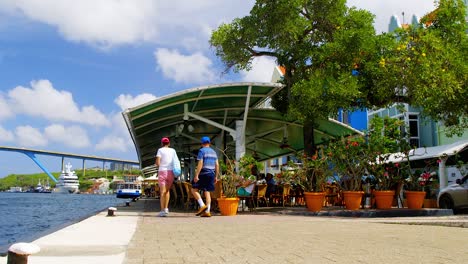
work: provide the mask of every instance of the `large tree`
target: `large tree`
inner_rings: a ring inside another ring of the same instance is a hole
[[[373,27],[373,15],[367,11],[346,7],[346,0],[257,0],[249,15],[245,17],[236,19],[230,23],[221,25],[211,36],[210,43],[216,49],[216,53],[230,70],[249,70],[253,59],[260,56],[267,56],[275,58],[278,65],[284,67],[285,71],[283,82],[287,88],[273,98],[273,106],[278,110],[300,119],[304,122],[304,145],[306,154],[311,154],[315,151],[314,136],[315,120],[327,118],[341,108],[365,106],[367,102],[366,94],[360,92],[365,83],[358,78],[361,65],[375,58],[374,54],[379,42]]]
[[[392,90],[393,97],[388,97],[390,101],[403,102],[422,107],[424,114],[435,120],[444,121],[445,125],[453,129],[452,132],[461,132],[468,127],[468,95],[467,91],[468,71],[468,51],[466,15],[466,8],[462,0],[439,0],[437,9],[422,18],[419,25],[411,25],[405,26],[395,32],[394,36],[397,41],[397,45],[387,49],[385,53],[381,53],[381,60],[371,73],[373,78],[369,79],[374,87],[386,87],[387,91]]]

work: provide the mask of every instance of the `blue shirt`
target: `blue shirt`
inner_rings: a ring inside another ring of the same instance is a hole
[[[203,160],[203,168],[201,169],[209,169],[213,170],[215,169],[215,165],[218,158],[216,153],[212,148],[208,147],[204,147],[200,149],[198,153],[197,160]]]

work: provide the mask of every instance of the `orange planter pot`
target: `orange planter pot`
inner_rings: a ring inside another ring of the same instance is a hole
[[[422,191],[405,191],[406,199],[408,208],[411,209],[421,209],[423,205],[426,192]]]
[[[306,203],[307,210],[313,212],[318,212],[322,209],[324,200],[325,194],[324,192],[304,192],[304,195]]]
[[[392,208],[392,205],[395,192],[394,190],[383,190],[381,191],[374,191],[373,193],[375,197],[375,200],[377,209],[388,209]]]
[[[218,204],[220,211],[221,215],[226,216],[233,216],[237,214],[237,213],[239,198],[229,198],[223,197],[221,198],[217,198]]]
[[[363,191],[343,191],[344,200],[346,209],[351,210],[357,210],[360,208],[362,197],[364,193]]]

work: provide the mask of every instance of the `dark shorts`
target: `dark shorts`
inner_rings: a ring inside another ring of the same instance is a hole
[[[192,181],[192,188],[211,192],[215,190],[214,181],[215,183],[215,171],[213,170],[206,169],[202,169],[199,175],[199,181],[196,183]]]

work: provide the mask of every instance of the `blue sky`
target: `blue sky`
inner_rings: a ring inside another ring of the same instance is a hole
[[[247,15],[255,1],[249,0],[174,0],[170,1],[142,0],[0,0],[0,145],[137,160],[135,149],[121,116],[123,110],[171,93],[199,86],[240,81],[270,81],[275,61],[265,58],[255,61],[253,71],[222,75],[223,66],[208,44],[211,31],[223,22],[230,22],[233,18]],[[375,25],[377,32],[387,31],[390,15],[397,15],[400,19],[410,21],[412,14],[421,16],[435,8],[432,0],[354,0],[347,3],[368,10],[376,15]],[[42,171],[24,154],[0,151],[0,177],[13,173],[31,173]],[[38,157],[52,172],[60,169],[60,158]],[[76,169],[81,167],[81,160],[69,159]],[[87,167],[102,166],[102,163],[87,161]]]

